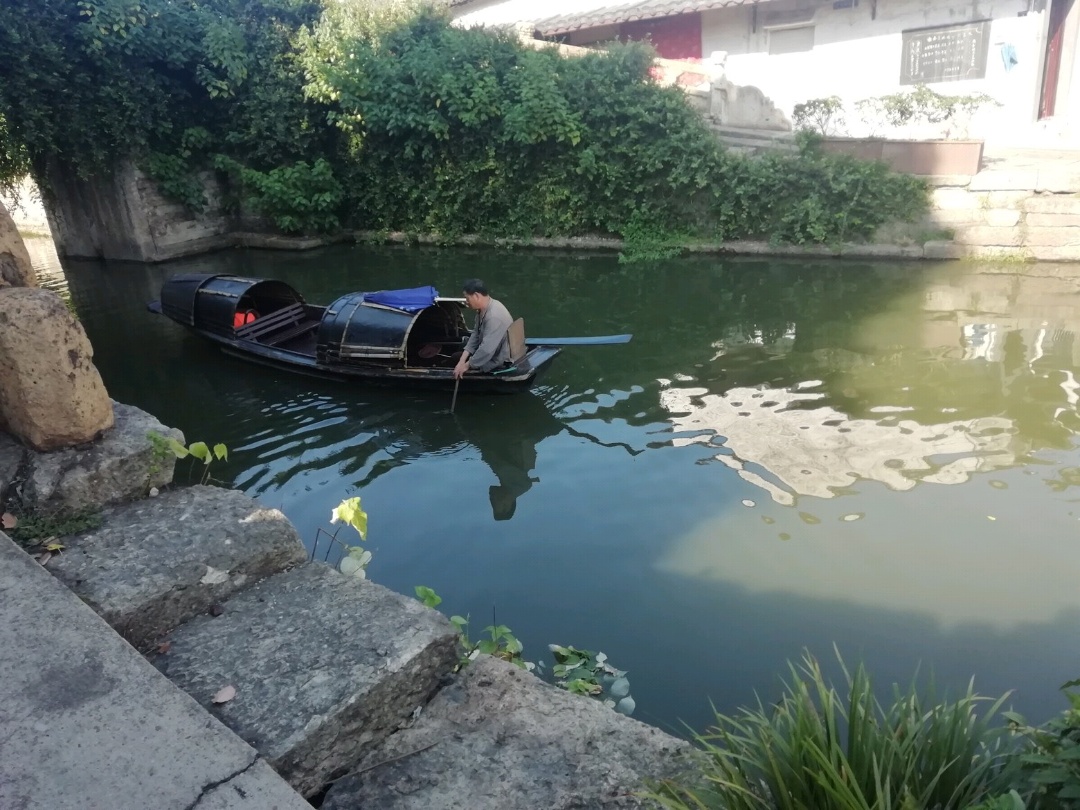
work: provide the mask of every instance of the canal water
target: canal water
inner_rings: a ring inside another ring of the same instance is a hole
[[[806,649],[826,662],[864,660],[880,686],[932,676],[939,691],[1012,692],[1013,707],[1039,721],[1065,707],[1056,687],[1080,674],[1080,450],[1080,340],[1080,265],[886,264],[698,258],[625,266],[609,255],[454,249],[339,247],[304,253],[233,251],[158,266],[72,261],[60,268],[48,244],[31,241],[44,284],[70,297],[92,341],[110,395],[149,411],[193,440],[227,444],[230,460],[211,469],[214,476],[285,512],[310,545],[341,499],[359,494],[370,517],[371,578],[406,595],[422,584],[440,593],[446,613],[471,615],[473,636],[495,619],[523,640],[526,659],[548,661],[551,642],[599,650],[629,674],[638,718],[678,733],[708,724],[711,703],[725,713],[775,694],[778,675]],[[321,381],[243,363],[145,309],[167,274],[217,272],[277,277],[294,284],[312,303],[327,303],[344,292],[431,284],[455,296],[464,277],[481,276],[534,337],[634,333],[627,345],[567,348],[532,394],[503,397],[461,396],[452,416],[448,394],[418,394]]]

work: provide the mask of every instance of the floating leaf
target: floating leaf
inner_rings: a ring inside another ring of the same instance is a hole
[[[618,702],[615,707],[615,711],[626,716],[630,716],[636,708],[636,704],[633,698],[628,696]]]
[[[214,456],[219,460],[228,460],[228,451],[226,445],[222,443],[218,443],[213,448]]]
[[[235,687],[231,685],[227,685],[218,691],[214,696],[212,700],[213,704],[222,704],[233,700],[236,696],[236,691]]]
[[[13,529],[17,527],[18,523],[18,519],[12,514],[7,511],[0,516],[0,527],[7,529]]]
[[[630,691],[630,686],[628,680],[624,677],[620,677],[613,682],[608,692],[615,698],[624,698],[628,696]]]
[[[351,555],[343,556],[338,566],[340,572],[348,576],[352,576],[361,579],[366,579],[366,574],[364,564],[359,558]]]
[[[441,597],[431,588],[426,586],[416,586],[414,590],[418,599],[426,606],[430,608],[436,608],[442,601]]]

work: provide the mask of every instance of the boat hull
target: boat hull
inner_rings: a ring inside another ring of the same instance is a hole
[[[456,385],[451,368],[410,368],[376,363],[366,364],[332,365],[320,363],[311,355],[252,342],[225,338],[217,334],[195,330],[190,330],[212,342],[228,355],[261,365],[325,379],[354,383],[392,387],[403,387],[415,389],[452,391]],[[497,375],[469,372],[461,380],[459,388],[462,393],[513,393],[527,391],[561,351],[555,347],[532,347],[516,371]]]

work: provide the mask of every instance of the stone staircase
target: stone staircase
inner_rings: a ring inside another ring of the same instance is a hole
[[[297,791],[317,803],[336,808],[503,808],[638,807],[647,804],[638,794],[648,781],[672,775],[683,766],[687,744],[589,700],[558,690],[500,660],[485,658],[455,675],[461,649],[456,629],[438,612],[372,582],[345,576],[324,563],[310,562],[295,529],[279,511],[265,508],[241,493],[214,487],[194,486],[168,490],[157,497],[105,506],[101,528],[60,540],[66,548],[45,567],[148,658],[156,668],[257,751]],[[228,686],[236,695],[218,704],[214,699]]]

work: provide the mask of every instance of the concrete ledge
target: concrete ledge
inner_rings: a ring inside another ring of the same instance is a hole
[[[303,810],[311,808],[250,748],[163,677],[86,606],[0,532],[0,729],[0,807],[10,810],[122,810],[126,808],[246,810]]]
[[[380,586],[343,575],[322,563],[311,563],[265,581],[228,601],[221,617],[201,617],[173,631],[168,652],[155,656],[154,663],[175,683],[209,708],[214,695],[227,684],[236,687],[236,698],[214,709],[224,722],[253,746],[300,792],[309,796],[356,764],[367,751],[389,735],[425,703],[458,660],[458,633],[440,613]]]
[[[65,540],[66,550],[50,562],[49,570],[83,599],[131,643],[145,650],[162,634],[262,578],[304,562],[308,556],[294,528],[279,510],[265,508],[241,492],[214,487],[196,486],[168,491],[159,497],[105,509],[102,528]]]
[[[636,793],[646,788],[646,781],[673,777],[688,764],[689,744],[617,713],[594,700],[554,688],[534,676],[497,659],[482,655],[434,698],[413,726],[391,737],[362,763],[361,769],[336,783],[325,798],[323,810],[422,810],[535,808],[566,810],[585,808],[636,808],[651,806]]]

